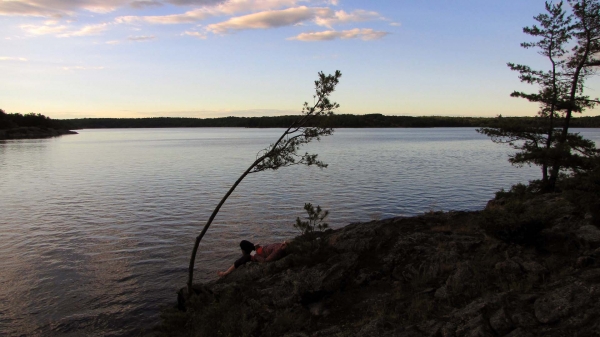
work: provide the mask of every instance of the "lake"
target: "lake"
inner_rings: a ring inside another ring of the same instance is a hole
[[[185,285],[189,258],[195,237],[220,199],[261,150],[277,139],[283,130],[264,129],[210,128],[206,129],[133,129],[81,130],[80,134],[51,139],[0,141],[0,335],[121,336],[134,335],[156,323],[162,306],[174,304],[177,290]],[[479,210],[501,188],[541,177],[538,167],[514,168],[507,161],[508,147],[495,144],[471,128],[434,128],[430,129],[337,129],[335,134],[307,147],[330,166],[326,169],[295,167],[249,175],[225,204],[201,244],[196,263],[196,282],[216,279],[216,271],[228,268],[239,254],[238,242],[244,238],[258,244],[293,238],[297,234],[292,225],[303,212],[304,202],[310,202],[330,211],[329,224],[335,228],[351,223],[398,216],[409,216],[433,210]],[[600,129],[580,129],[582,135],[600,142]]]

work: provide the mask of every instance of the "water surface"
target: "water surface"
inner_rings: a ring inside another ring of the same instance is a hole
[[[0,335],[118,336],[135,334],[155,324],[161,306],[173,303],[176,291],[186,283],[187,265],[194,239],[212,210],[234,181],[256,157],[259,151],[277,138],[282,129],[152,129],[82,130],[79,135],[40,140],[0,141]],[[311,202],[331,211],[330,225],[337,227],[353,222],[397,216],[415,215],[430,210],[480,210],[498,189],[539,177],[541,172],[535,167],[513,168],[507,162],[508,147],[495,144],[470,128],[436,128],[432,129],[340,129],[332,136],[308,147],[330,166],[326,169],[295,167],[249,175],[225,204],[202,243],[197,260],[196,281],[214,280],[216,270],[226,269],[238,255],[237,243],[242,239],[260,243],[289,239],[297,235],[292,226],[296,217],[302,215],[304,202]],[[596,141],[600,140],[600,130],[579,130]]]

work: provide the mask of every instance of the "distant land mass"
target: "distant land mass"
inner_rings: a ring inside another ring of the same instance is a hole
[[[65,129],[129,128],[166,128],[189,127],[232,127],[255,128],[287,128],[298,116],[288,115],[286,116],[262,117],[238,117],[202,118],[166,117],[140,118],[90,118],[57,120]],[[408,116],[391,116],[379,114],[353,115],[349,114],[340,114],[319,119],[314,123],[321,123],[329,127],[338,128],[419,128],[442,127],[490,127],[502,122],[509,122],[524,125],[533,125],[542,122],[538,117],[461,117],[427,116],[416,117]],[[577,128],[600,128],[600,116],[580,117],[571,119],[570,126]],[[561,120],[557,120],[557,127],[561,125]]]
[[[60,121],[51,119],[43,115],[31,113],[25,115],[17,113],[6,114],[4,110],[0,109],[0,140],[19,139],[34,139],[55,137],[68,134],[77,134],[77,132],[69,131],[69,127],[64,123]]]

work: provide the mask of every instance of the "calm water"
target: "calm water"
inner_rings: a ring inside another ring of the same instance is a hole
[[[137,129],[133,130],[84,130],[77,135],[44,140],[3,141],[0,146],[0,335],[122,336],[136,334],[155,323],[162,305],[174,303],[177,290],[185,284],[188,261],[194,239],[213,208],[239,174],[255,159],[257,152],[276,139],[281,129]],[[471,129],[431,129],[340,129],[332,136],[309,147],[330,165],[328,169],[297,167],[249,175],[224,206],[201,245],[197,261],[196,281],[213,279],[216,271],[227,268],[238,255],[237,243],[242,239],[258,242],[272,242],[296,236],[292,224],[307,201],[331,210],[330,224],[336,227],[353,222],[421,213],[430,210],[480,210],[498,189],[539,177],[538,168],[513,168],[506,162],[508,148],[495,144]],[[579,130],[589,138],[600,141],[600,130]]]

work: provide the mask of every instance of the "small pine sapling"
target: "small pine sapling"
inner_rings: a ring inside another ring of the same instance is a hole
[[[307,213],[306,221],[302,221],[300,217],[297,217],[296,222],[293,227],[297,229],[304,235],[312,235],[315,231],[316,228],[320,231],[324,231],[328,228],[328,224],[324,222],[325,218],[329,215],[329,211],[323,211],[319,205],[315,208],[311,203],[305,203],[304,208]]]

